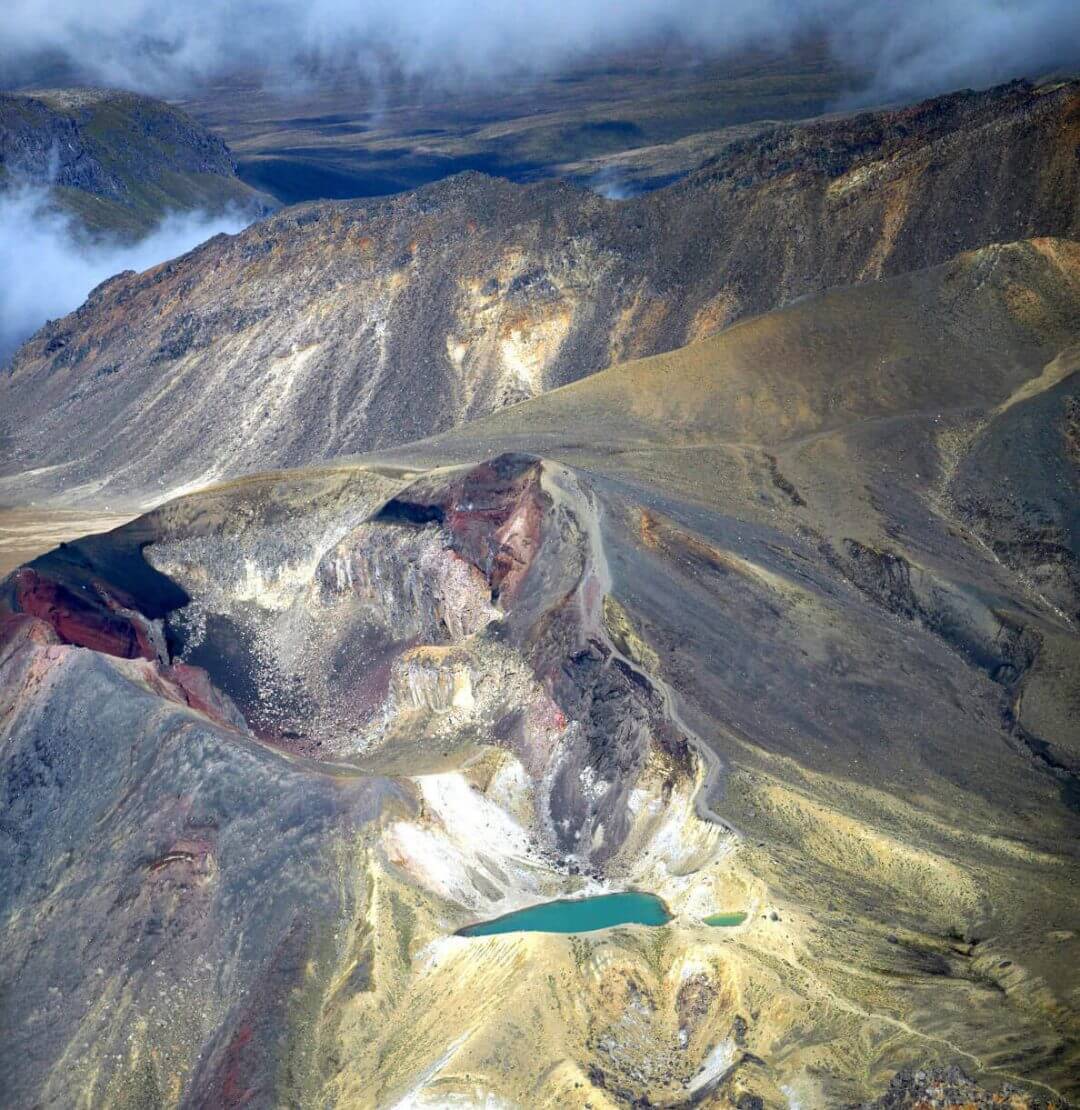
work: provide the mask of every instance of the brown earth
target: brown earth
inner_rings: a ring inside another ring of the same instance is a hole
[[[1,491],[8,501],[38,493],[85,501],[120,496],[155,502],[168,491],[264,467],[302,464],[345,452],[383,448],[448,428],[628,359],[681,347],[746,317],[832,286],[866,282],[941,262],[959,251],[1024,237],[1080,235],[1080,85],[1039,87],[1018,83],[981,93],[959,93],[912,107],[791,125],[726,143],[713,162],[677,185],[619,203],[561,184],[520,185],[469,173],[390,200],[301,205],[141,275],[123,274],[102,285],[76,313],[43,329],[21,350],[0,386],[8,448]]]
[[[3,1069],[12,1104],[445,1106],[449,1105],[747,1107],[949,1104],[1059,1106],[1079,1093],[1077,888],[1080,520],[1074,432],[1080,334],[1080,254],[1072,241],[1045,239],[978,248],[930,269],[817,295],[674,352],[619,366],[426,441],[327,466],[242,478],[177,499],[107,536],[83,539],[42,557],[0,586],[0,764],[6,807],[0,831]],[[454,936],[463,925],[553,897],[626,888],[655,891],[673,911],[671,924],[582,935]],[[736,928],[703,925],[717,910],[747,914]]]

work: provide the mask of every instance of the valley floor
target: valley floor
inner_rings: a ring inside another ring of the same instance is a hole
[[[5,576],[17,567],[60,544],[82,536],[110,530],[131,520],[137,513],[119,513],[89,509],[38,508],[32,507],[0,508],[0,577]]]

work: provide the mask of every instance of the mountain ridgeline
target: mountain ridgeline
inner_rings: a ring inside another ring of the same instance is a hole
[[[124,273],[101,286],[77,312],[44,328],[23,347],[0,383],[0,408],[10,444],[0,490],[146,501],[180,486],[398,444],[444,430],[627,360],[679,348],[745,318],[834,286],[862,283],[942,263],[960,252],[996,242],[1080,235],[1080,83],[1039,86],[1019,82],[981,93],[958,93],[911,107],[773,126],[723,146],[713,161],[676,185],[620,203],[558,182],[524,186],[470,172],[388,200],[302,204],[143,274]]]
[[[724,132],[711,160],[674,185],[621,202],[555,182],[524,185],[469,172],[390,199],[301,204],[145,272],[117,274],[25,344],[0,380],[0,496],[34,512],[131,510],[124,525],[44,552],[0,580],[0,1073],[11,1107],[711,1107],[1059,1107],[1080,1096],[1080,665],[1080,82],[962,92],[916,105]],[[7,130],[25,163],[63,146],[56,193],[137,213],[149,183],[233,182],[224,148],[170,116],[156,164],[139,141],[80,146],[106,104],[157,136],[137,102],[67,94],[21,107],[39,122]],[[525,908],[628,892],[653,911],[586,930],[520,931]]]
[[[73,214],[89,232],[135,237],[151,229],[167,213],[194,210],[215,214],[231,206],[260,214],[271,210],[272,200],[237,179],[235,164],[226,144],[179,109],[150,97],[115,90],[84,88],[0,94],[0,190],[28,183],[50,186],[56,205]]]
[[[174,499],[112,533],[78,540],[38,558],[0,583],[0,749],[8,809],[0,833],[0,921],[4,922],[0,1060],[11,1105],[443,1107],[833,1107],[934,1105],[1056,1107],[1080,1093],[1080,941],[1075,926],[1080,790],[1080,520],[1080,244],[1042,238],[969,250],[940,265],[805,298],[677,350],[611,368],[434,438],[371,456],[227,482]],[[567,936],[539,931],[469,938],[469,926],[562,897],[628,889],[659,896],[671,921]]]

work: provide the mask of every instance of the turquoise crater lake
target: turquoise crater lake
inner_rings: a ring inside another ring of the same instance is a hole
[[[467,937],[485,936],[513,932],[582,933],[627,924],[658,926],[667,924],[672,918],[662,900],[653,895],[636,892],[627,892],[575,899],[558,900],[537,905],[459,930],[456,935]]]

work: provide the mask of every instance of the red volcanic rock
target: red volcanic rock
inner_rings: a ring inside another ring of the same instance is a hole
[[[485,576],[495,597],[510,597],[515,593],[540,546],[542,524],[548,499],[541,486],[542,463],[529,455],[505,454],[471,468],[461,479],[426,492],[421,486],[410,490],[407,499],[392,499],[378,515],[378,519],[411,521],[420,525],[438,519],[445,526],[453,551],[478,568]]]
[[[65,646],[76,646],[131,662],[126,664],[127,673],[160,697],[195,710],[222,727],[247,731],[246,720],[228,696],[217,689],[204,669],[181,662],[170,663],[162,631],[136,607],[136,602],[123,590],[94,577],[87,585],[65,583],[28,565],[17,570],[12,577],[13,588],[3,603],[8,612],[0,611],[0,662],[25,647],[51,647],[54,653]]]
[[[200,667],[178,662],[165,669],[164,674],[173,681],[182,692],[188,705],[218,723],[231,728],[246,728],[245,721],[230,698],[216,688],[205,670]]]
[[[99,588],[100,597],[91,599],[80,596],[61,584],[40,574],[31,568],[25,567],[15,573],[15,597],[19,612],[37,618],[51,626],[60,642],[124,658],[144,658],[152,661],[158,658],[158,652],[152,642],[148,624],[140,615],[125,607],[103,589]]]
[[[492,588],[502,596],[512,597],[527,572],[540,545],[546,498],[540,487],[538,467],[531,479],[523,488],[510,513],[493,535],[493,542],[496,546],[490,577]]]
[[[27,644],[44,645],[59,644],[60,640],[52,626],[48,622],[26,613],[0,614],[0,654],[0,659],[6,658],[12,653]]]
[[[291,1028],[297,994],[311,972],[313,944],[310,925],[298,914],[252,983],[243,1003],[222,1027],[210,1051],[206,1054],[191,1083],[191,1104],[206,1107],[232,1107],[277,1105],[281,1102],[271,1095],[288,1047],[281,1030]]]
[[[221,1091],[222,1105],[229,1107],[240,1106],[248,1101],[255,1091],[243,1083],[245,1049],[252,1040],[253,1029],[250,1023],[245,1023],[233,1034],[226,1051],[226,1061],[221,1079]]]
[[[158,696],[194,710],[223,727],[247,731],[247,725],[241,713],[229,697],[216,688],[204,668],[180,662],[167,665],[154,661],[139,659],[134,661],[135,671],[129,673]]]

